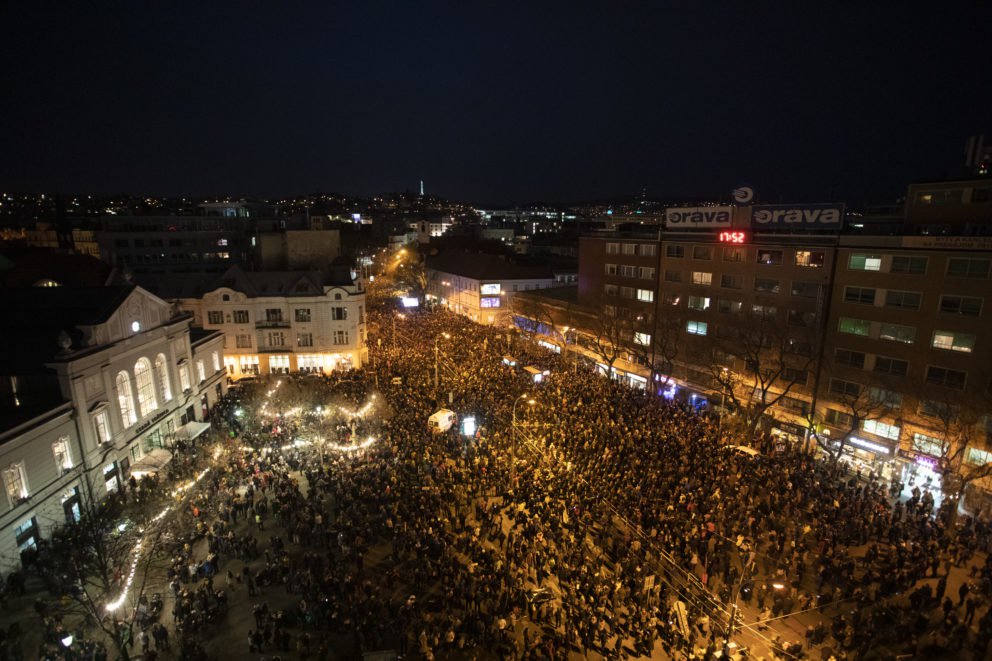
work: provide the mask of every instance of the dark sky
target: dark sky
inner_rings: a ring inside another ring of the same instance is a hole
[[[987,3],[765,2],[447,2],[156,2],[5,2],[0,10],[3,100],[0,109],[0,186],[5,190],[195,194],[277,195],[321,191],[367,194],[416,188],[422,178],[429,192],[474,202],[569,201],[633,193],[645,188],[650,196],[724,196],[738,183],[752,183],[766,200],[890,200],[900,195],[909,180],[961,174],[964,141],[970,133],[992,133],[992,16]]]

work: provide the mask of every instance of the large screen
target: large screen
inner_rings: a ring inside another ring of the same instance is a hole
[[[501,287],[499,283],[494,283],[492,284],[482,284],[480,288],[480,293],[483,295],[500,295]]]

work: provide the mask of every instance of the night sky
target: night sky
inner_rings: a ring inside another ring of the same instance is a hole
[[[421,178],[430,193],[478,203],[588,200],[647,191],[649,197],[725,196],[738,183],[754,184],[765,201],[890,201],[903,194],[907,181],[962,174],[964,140],[972,133],[992,134],[992,14],[987,3],[786,2],[502,3],[446,2],[142,2],[2,2],[3,102],[0,111],[0,186],[4,190],[84,193],[286,195],[326,190],[361,195],[416,188]]]

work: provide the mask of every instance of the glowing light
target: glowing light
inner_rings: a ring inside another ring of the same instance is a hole
[[[120,608],[124,603],[126,599],[134,580],[144,543],[143,538],[134,545],[132,552],[132,559],[129,570],[120,594],[118,598],[108,603],[105,608],[107,612],[114,612]],[[184,493],[190,488],[196,484],[211,470],[207,467],[192,480],[180,486],[171,493],[174,497]],[[160,521],[174,506],[167,506],[157,515],[150,520],[153,523]]]

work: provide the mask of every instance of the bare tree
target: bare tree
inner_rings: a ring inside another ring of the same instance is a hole
[[[609,305],[602,305],[600,314],[591,323],[591,351],[607,365],[607,376],[612,378],[614,365],[629,349],[633,342],[635,327],[634,322],[629,315],[621,313],[616,307]]]
[[[791,332],[776,320],[773,315],[750,312],[743,315],[738,325],[729,334],[724,327],[724,335],[718,336],[710,346],[708,363],[714,381],[737,411],[748,438],[753,438],[758,426],[768,410],[788,395],[798,383],[805,383],[806,377],[815,360],[808,332],[797,330]],[[732,369],[727,364],[729,358],[737,369]]]
[[[889,414],[894,407],[890,392],[885,387],[887,383],[879,379],[868,377],[866,383],[858,383],[837,379],[832,379],[828,385],[828,396],[824,398],[836,405],[839,415],[828,423],[842,433],[837,439],[818,432],[814,419],[815,412],[811,411],[807,419],[811,436],[822,450],[835,462],[839,459],[850,439],[861,431],[865,422],[879,419]]]
[[[149,581],[160,577],[153,566],[165,527],[163,519],[151,520],[143,529],[126,518],[119,499],[111,498],[104,502],[84,507],[78,520],[55,530],[42,563],[43,569],[54,583],[61,586],[65,593],[61,606],[63,615],[75,614],[87,622],[98,627],[113,643],[121,659],[128,659],[132,632],[139,616],[138,603]]]
[[[649,368],[649,391],[654,391],[655,387],[667,388],[674,380],[675,361],[682,351],[684,340],[684,319],[675,308],[665,308],[662,316],[654,324],[650,315],[636,316],[632,323],[632,336],[629,345],[629,352],[639,362]]]
[[[931,419],[938,434],[935,457],[937,471],[942,475],[944,495],[955,505],[951,513],[952,521],[956,520],[958,503],[970,483],[992,476],[992,462],[976,462],[971,458],[969,448],[988,450],[992,448],[987,427],[988,412],[992,410],[992,398],[981,389],[951,392],[939,387],[931,387],[921,394],[921,411]]]
[[[510,309],[514,325],[521,329],[527,337],[533,340],[539,335],[545,335],[557,339],[558,335],[555,318],[552,308],[545,302],[534,296],[522,295],[513,295],[510,302]]]
[[[423,304],[431,282],[431,273],[418,253],[412,252],[411,256],[404,260],[395,269],[395,283],[398,290],[407,295],[418,299],[419,304]]]

